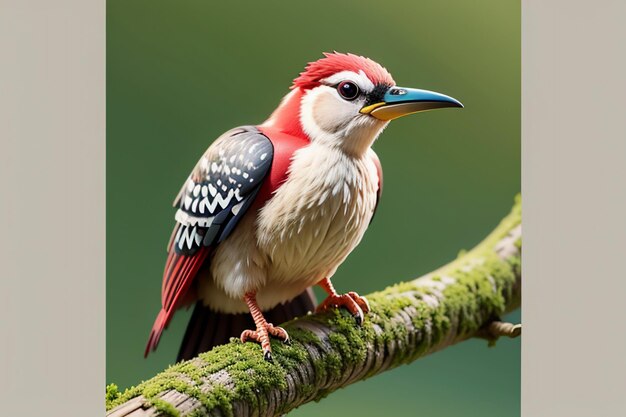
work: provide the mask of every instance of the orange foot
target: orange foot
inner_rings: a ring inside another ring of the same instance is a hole
[[[256,331],[252,330],[244,330],[241,334],[240,338],[243,343],[250,340],[260,343],[263,350],[264,359],[270,362],[273,362],[270,343],[270,336],[276,337],[282,340],[286,344],[290,343],[289,337],[286,331],[282,328],[266,322],[264,322],[257,325]]]
[[[358,325],[362,325],[364,317],[370,310],[369,304],[365,297],[360,296],[355,292],[349,292],[346,294],[340,295],[336,293],[330,295],[317,307],[316,311],[320,312],[325,311],[332,307],[345,307],[355,318]]]

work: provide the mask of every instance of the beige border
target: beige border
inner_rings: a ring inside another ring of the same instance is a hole
[[[96,416],[103,415],[105,327],[104,225],[105,121],[105,1],[71,0],[0,0],[0,231],[0,407],[1,416]]]
[[[522,102],[523,213],[524,231],[523,279],[522,412],[523,417],[626,416],[626,342],[623,320],[626,295],[626,276],[623,265],[626,254],[626,27],[626,2],[622,0],[583,1],[563,0],[522,0],[523,39]]]

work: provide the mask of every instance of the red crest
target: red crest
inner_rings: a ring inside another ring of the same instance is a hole
[[[348,53],[348,54],[335,52],[333,53],[324,53],[325,57],[308,64],[305,69],[293,82],[292,88],[299,87],[303,89],[310,89],[320,85],[320,81],[342,71],[352,71],[357,73],[362,70],[371,81],[375,84],[384,84],[395,85],[395,82],[389,72],[382,66],[376,62],[368,58]]]

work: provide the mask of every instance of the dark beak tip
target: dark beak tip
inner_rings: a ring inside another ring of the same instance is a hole
[[[451,101],[450,99],[451,107],[460,108],[464,108],[465,106],[459,100],[453,99]]]
[[[461,102],[455,101],[449,101],[447,102],[443,102],[441,106],[441,108],[457,108],[461,109],[465,107]]]

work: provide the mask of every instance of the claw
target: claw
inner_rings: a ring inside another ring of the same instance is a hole
[[[257,331],[249,330],[245,330],[242,332],[240,337],[242,342],[250,340],[260,343],[263,350],[264,359],[269,362],[273,362],[271,353],[270,336],[276,337],[283,340],[284,343],[291,344],[290,338],[287,333],[282,327],[274,326],[270,323],[264,323],[257,327]]]
[[[363,313],[367,314],[370,310],[369,302],[368,302],[366,298],[359,295],[358,293],[354,292],[349,292],[348,294],[359,306],[362,309]]]
[[[256,301],[256,292],[250,292],[245,294],[244,299],[249,308],[256,325],[256,330],[244,330],[241,334],[240,338],[242,343],[248,340],[252,340],[261,344],[264,359],[269,362],[273,362],[271,352],[270,336],[276,337],[283,340],[283,342],[289,344],[290,342],[288,334],[282,327],[276,326],[266,321]]]
[[[283,340],[285,342],[290,339],[289,338],[288,333],[281,327],[268,323],[267,325],[267,329],[269,334]]]
[[[364,320],[364,313],[370,312],[369,304],[365,298],[360,296],[354,292],[350,292],[342,295],[336,294],[331,294],[318,306],[317,311],[327,311],[331,306],[340,307],[345,307],[355,318],[357,325],[361,326]]]

